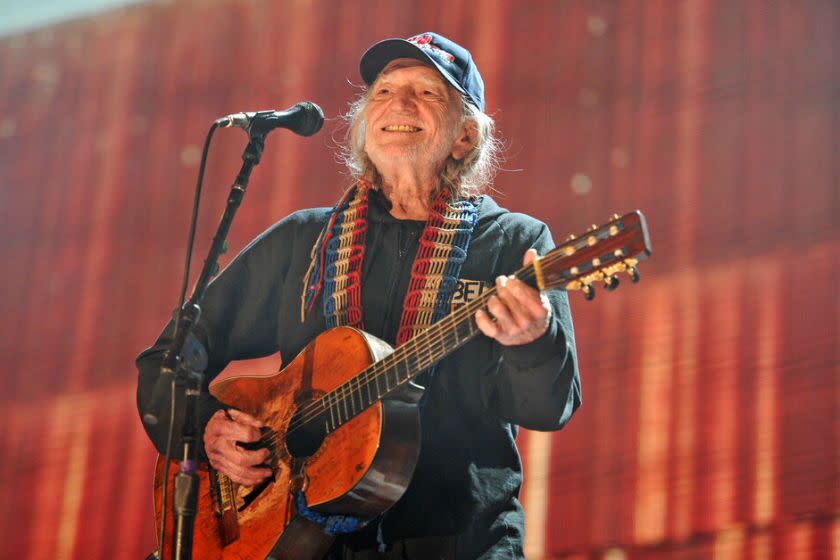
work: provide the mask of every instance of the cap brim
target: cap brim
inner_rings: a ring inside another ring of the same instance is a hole
[[[474,102],[470,96],[452,76],[421,48],[404,39],[396,38],[381,41],[370,47],[362,56],[360,60],[360,75],[366,84],[371,85],[389,62],[401,58],[412,58],[434,66],[447,82],[463,95],[467,96],[469,100]]]

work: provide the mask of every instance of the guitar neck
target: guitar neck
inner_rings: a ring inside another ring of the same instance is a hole
[[[332,392],[322,397],[328,432],[332,432],[350,419],[438,362],[471,340],[480,332],[475,322],[475,312],[486,307],[488,301],[497,291],[494,285],[472,301],[432,325],[395,350],[392,354],[373,364]],[[535,288],[536,283],[533,264],[518,271],[513,275]]]
[[[570,236],[565,242],[531,264],[518,270],[513,276],[529,285],[542,290],[556,289],[583,290],[588,300],[595,296],[593,283],[603,281],[607,290],[613,290],[618,284],[618,273],[626,272],[634,283],[639,279],[636,265],[650,254],[650,245],[646,222],[642,213],[635,211],[620,217],[615,215],[611,221],[599,227],[593,226],[579,236]],[[477,311],[486,307],[488,299],[497,293],[493,286],[474,300],[429,327],[385,358],[373,364],[353,378],[322,398],[320,403],[326,423],[327,432],[332,431],[474,338],[479,332],[474,317]]]

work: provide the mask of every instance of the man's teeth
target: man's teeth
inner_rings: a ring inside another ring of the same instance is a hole
[[[390,125],[385,127],[384,131],[401,132],[417,132],[420,130],[419,128],[407,125]]]

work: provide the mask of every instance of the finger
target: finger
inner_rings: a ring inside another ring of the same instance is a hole
[[[228,409],[227,413],[231,419],[239,423],[247,425],[258,429],[265,426],[263,422],[256,418],[244,412],[234,409]]]
[[[512,299],[508,306],[517,306],[524,309],[531,318],[536,319],[543,319],[546,313],[546,309],[542,298],[540,292],[521,281],[515,278],[508,281],[506,285],[505,295],[510,296]]]
[[[248,426],[243,426],[234,422],[228,422],[227,424],[213,428],[212,430],[205,433],[205,439],[227,441],[232,445],[238,441],[247,443],[259,440],[261,436],[260,431]]]
[[[481,332],[485,335],[491,338],[496,338],[501,329],[496,325],[485,311],[479,309],[475,315],[476,324]]]
[[[238,477],[238,482],[246,482],[251,483],[258,482],[268,476],[271,476],[272,471],[264,465],[242,465],[225,457],[208,455],[211,465],[218,470]]]
[[[517,328],[517,324],[514,319],[512,312],[506,304],[496,295],[489,297],[487,305],[487,309],[495,319],[497,326],[499,326],[503,332],[510,333],[511,330]]]
[[[258,465],[266,462],[271,454],[270,450],[266,448],[262,448],[253,450],[244,449],[238,442],[235,446],[236,452],[241,459],[241,463],[250,466]]]
[[[228,411],[217,411],[211,418],[205,427],[205,439],[212,438],[222,437],[234,440],[249,441],[254,441],[260,437],[261,433],[257,428],[245,423],[241,423],[228,413]]]
[[[523,328],[523,332],[529,333],[529,341],[533,340],[546,332],[550,324],[551,314],[551,309],[549,301],[546,295],[536,291],[523,284],[522,291],[512,290],[516,295],[518,303],[515,309],[519,316],[515,320],[527,321],[527,325]]]
[[[231,448],[222,447],[212,447],[206,450],[207,455],[211,460],[239,470],[249,469],[253,468],[256,469],[265,468],[260,466],[266,463],[269,457],[270,453],[267,449],[262,449],[254,451],[241,450],[239,447]]]
[[[525,253],[523,257],[523,265],[526,266],[530,265],[535,259],[537,255],[536,249],[530,247]]]
[[[217,423],[212,424],[208,423],[204,435],[204,441],[208,446],[215,445],[226,445],[231,449],[236,441],[250,442],[259,439],[259,432],[252,428],[235,424],[234,422],[227,421],[221,424]]]
[[[271,454],[271,450],[266,447],[262,447],[259,449],[245,449],[240,442],[236,442],[236,450],[242,458],[245,463],[250,466],[258,465],[266,462]]]
[[[229,435],[208,436],[205,433],[204,443],[205,451],[208,456],[223,457],[231,461],[248,466],[255,465],[266,461],[270,455],[270,450],[266,448],[262,448],[254,450],[243,449],[234,438]]]
[[[230,421],[226,411],[220,410],[215,412],[207,423],[204,431],[205,435],[216,432],[222,429],[224,425]]]
[[[258,429],[248,426],[229,421],[211,432],[211,437],[227,440],[232,443],[237,441],[246,442],[253,442],[259,440],[262,434]]]
[[[530,315],[527,310],[523,310],[522,303],[516,293],[511,291],[510,287],[514,281],[511,277],[499,277],[497,280],[497,295],[500,301],[506,308],[501,312],[506,313],[505,319],[500,321],[504,330],[510,335],[513,329],[526,329],[534,319]],[[487,306],[495,316],[497,310],[489,305]]]
[[[243,467],[222,459],[212,463],[215,469],[223,473],[236,483],[248,486],[253,486],[260,483],[273,473],[268,469],[264,468]]]

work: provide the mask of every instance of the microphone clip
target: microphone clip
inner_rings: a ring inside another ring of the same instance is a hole
[[[278,126],[273,116],[277,113],[275,110],[262,110],[264,111],[234,113],[218,119],[215,123],[220,127],[224,128],[233,127],[243,128],[250,136],[257,135],[263,136]]]

